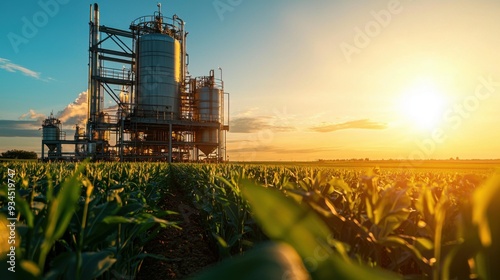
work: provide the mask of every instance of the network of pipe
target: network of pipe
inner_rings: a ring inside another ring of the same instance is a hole
[[[218,67],[219,73],[209,69],[207,76],[191,77],[188,70],[189,58],[187,51],[187,34],[184,21],[178,16],[165,17],[162,12],[160,3],[153,15],[142,16],[132,21],[128,30],[109,27],[100,23],[99,7],[97,3],[90,6],[89,35],[88,88],[88,110],[86,122],[76,129],[74,139],[70,140],[61,137],[62,133],[52,133],[61,126],[48,125],[41,127],[46,131],[42,140],[42,160],[82,160],[86,158],[105,161],[223,162],[227,160],[226,145],[226,134],[229,129],[229,93],[224,92],[224,83],[222,79],[222,68]],[[49,148],[46,156],[44,146]]]

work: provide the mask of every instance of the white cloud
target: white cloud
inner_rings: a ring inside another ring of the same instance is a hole
[[[266,130],[270,130],[274,132],[288,132],[295,131],[296,128],[287,124],[282,124],[278,122],[273,121],[273,117],[267,116],[247,116],[243,117],[238,117],[231,119],[230,124],[230,133],[254,133],[260,131]]]
[[[9,72],[20,72],[25,75],[39,80],[42,80],[40,72],[36,72],[20,65],[12,63],[9,59],[0,58],[0,68],[5,70]]]
[[[42,121],[47,118],[47,116],[43,114],[39,113],[32,109],[30,109],[27,113],[23,114],[19,117],[19,120],[36,120],[41,122]]]
[[[333,124],[329,123],[325,123],[319,126],[315,126],[310,128],[312,131],[325,133],[328,132],[332,132],[340,130],[351,129],[361,129],[382,130],[388,127],[386,123],[372,121],[368,119],[360,119],[341,123],[335,123]]]
[[[39,129],[41,126],[41,122],[34,121],[30,120],[0,120],[0,137],[40,137],[41,135]]]
[[[62,110],[57,113],[56,116],[59,119],[66,125],[74,125],[78,124],[78,125],[82,126],[87,116],[87,110],[88,106],[87,97],[87,91],[82,91],[75,100],[75,101],[69,104]]]

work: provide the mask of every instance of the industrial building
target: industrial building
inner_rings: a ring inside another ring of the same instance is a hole
[[[42,160],[82,160],[88,158],[95,160],[116,161],[159,161],[176,162],[199,161],[221,162],[226,160],[226,133],[229,129],[229,94],[224,92],[224,84],[222,78],[222,69],[207,71],[209,75],[200,77],[191,77],[188,71],[189,57],[187,51],[187,34],[184,21],[175,14],[170,18],[163,16],[160,3],[157,10],[153,15],[139,17],[131,23],[130,30],[122,30],[100,25],[98,4],[90,6],[88,97],[88,112],[85,127],[77,126],[73,139],[68,139],[63,131],[61,122],[52,115],[42,123]],[[113,105],[105,108],[111,100]]]

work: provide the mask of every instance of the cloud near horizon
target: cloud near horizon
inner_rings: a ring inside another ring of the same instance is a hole
[[[234,153],[248,153],[255,152],[264,153],[262,152],[281,154],[302,154],[321,153],[335,151],[342,149],[338,147],[335,148],[331,147],[323,147],[301,148],[286,148],[279,146],[262,145],[256,146],[245,145],[244,147],[229,148],[227,152]]]
[[[9,60],[4,58],[0,58],[0,68],[5,70],[9,72],[20,72],[25,75],[34,78],[38,80],[42,80],[41,75],[41,73],[34,71],[20,65],[13,63]]]
[[[83,126],[84,123],[87,117],[88,101],[87,95],[87,91],[82,91],[84,92],[79,93],[78,97],[71,103],[67,105],[64,109],[60,111],[56,114],[56,118],[60,119],[64,125],[78,125]]]
[[[19,120],[35,120],[41,122],[48,117],[44,114],[38,113],[34,110],[32,109],[30,109],[27,113],[23,114],[19,117]]]
[[[18,120],[0,120],[0,137],[41,137],[41,132],[37,131],[41,128],[43,122],[47,117],[47,115],[37,112],[33,109],[29,109],[29,111],[19,116]],[[63,131],[74,129],[74,125],[79,125],[84,128],[87,116],[88,101],[87,98],[87,91],[84,91],[78,94],[77,98],[63,109],[54,114],[54,117],[60,120],[63,125]],[[104,109],[104,112],[111,115],[115,113],[117,109],[117,105],[115,105]]]
[[[0,137],[41,137],[41,133],[39,130],[41,129],[42,123],[47,117],[47,115],[37,112],[33,109],[29,109],[29,111],[19,116],[18,120],[0,120]],[[57,118],[63,123],[63,130],[71,129],[75,125],[83,125],[87,116],[87,91],[79,93],[78,97],[64,108],[54,115]]]
[[[0,137],[41,137],[41,133],[39,130],[41,127],[41,123],[33,120],[0,120]]]
[[[362,119],[340,123],[332,124],[324,124],[319,126],[311,127],[310,130],[317,132],[325,133],[332,132],[340,130],[353,129],[359,129],[382,130],[388,127],[386,123],[379,122],[375,122],[368,119]]]
[[[283,125],[277,124],[273,122],[273,118],[264,116],[243,116],[239,117],[236,117],[230,120],[230,133],[253,133],[264,130],[271,130],[274,132],[289,132],[297,130],[293,126]]]

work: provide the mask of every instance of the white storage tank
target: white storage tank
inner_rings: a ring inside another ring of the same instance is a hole
[[[207,156],[213,152],[214,152],[218,145],[219,140],[218,131],[219,130],[215,129],[209,128],[211,129],[204,129],[196,132],[195,137],[196,137],[197,147],[200,150]]]
[[[49,125],[51,126],[43,126],[43,130],[42,134],[43,136],[43,140],[55,141],[60,139],[60,128],[54,125]]]
[[[202,87],[197,89],[195,93],[196,107],[198,110],[198,119],[201,121],[214,122],[221,123],[222,107],[221,103],[222,101],[222,90],[214,87]]]
[[[42,140],[45,141],[57,141],[62,139],[61,135],[62,125],[61,121],[53,116],[52,112],[48,119],[45,119],[42,123]],[[49,151],[53,151],[56,149],[57,145],[53,143],[49,144],[46,144],[49,149]]]
[[[138,97],[137,102],[138,114],[143,116],[155,118],[168,116],[170,118],[179,118],[180,96],[179,88],[182,81],[181,66],[181,45],[179,41],[167,34],[153,33],[142,35],[137,42],[138,60]]]

